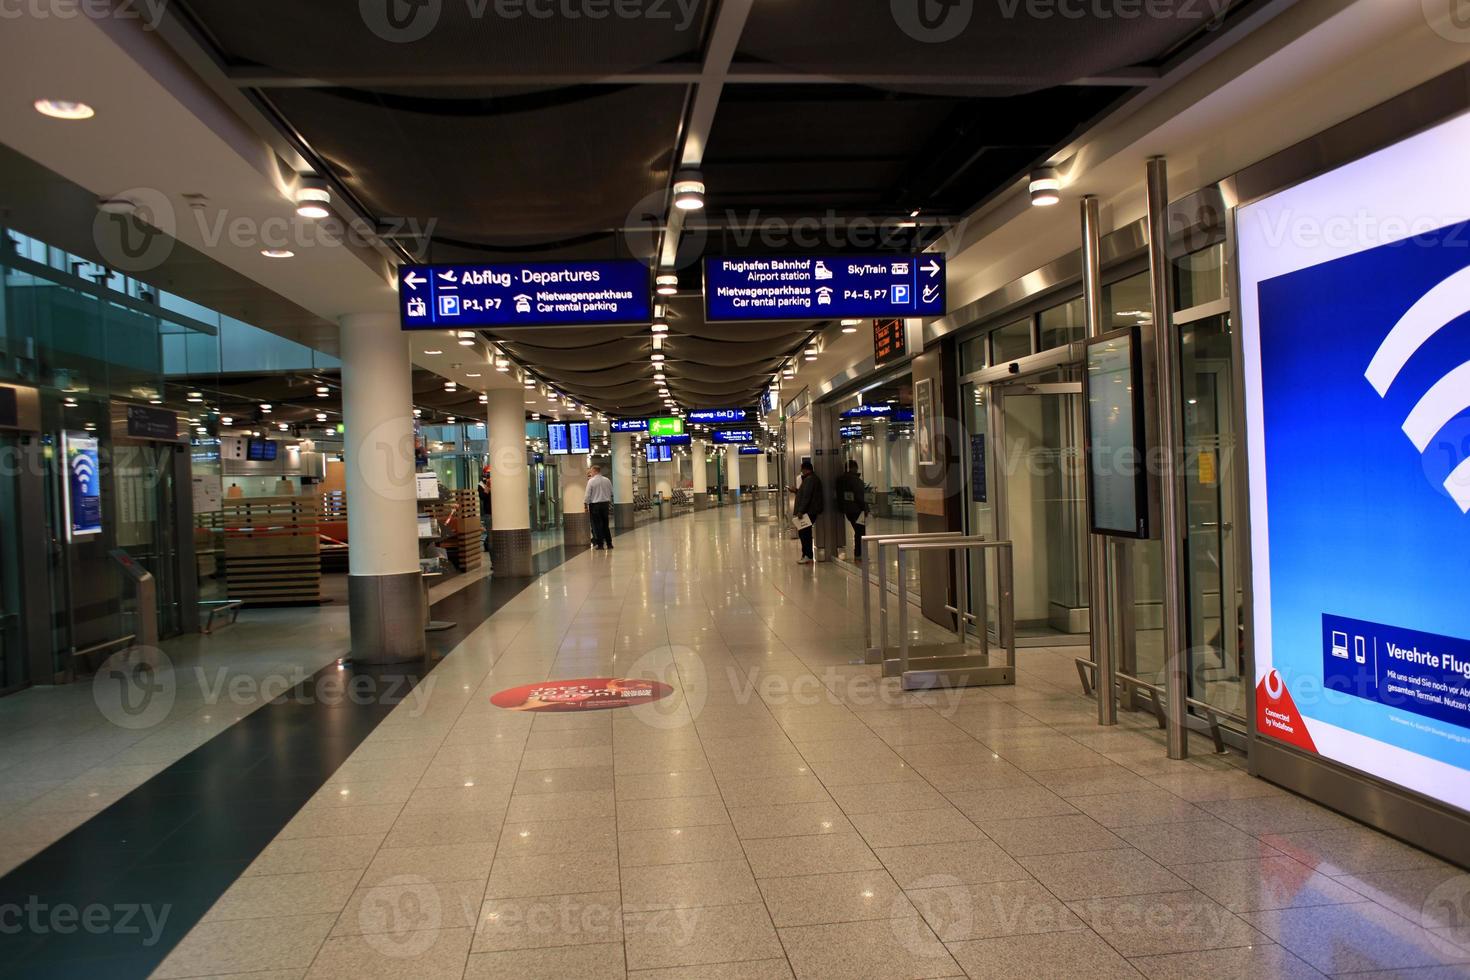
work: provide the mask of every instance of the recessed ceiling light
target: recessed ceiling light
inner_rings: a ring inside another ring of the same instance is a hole
[[[474,373],[467,373],[466,376],[468,378],[478,378],[483,377],[481,373],[476,372]]]
[[[859,320],[843,320],[841,323],[841,332],[847,334],[856,333],[860,322]]]
[[[669,327],[667,323],[662,321],[656,321],[651,326],[651,331],[655,334],[665,334],[669,332]]]
[[[65,120],[83,120],[92,118],[95,114],[95,110],[85,102],[42,98],[37,100],[33,103],[35,110],[48,117]]]
[[[324,413],[317,413],[315,417],[317,422],[323,422],[327,421],[328,416]]]
[[[327,398],[330,394],[330,388],[327,386],[317,386],[315,390],[317,397],[322,398]]]
[[[263,413],[271,413],[273,406],[269,403],[261,403],[259,406],[259,410]]]
[[[433,356],[442,355],[443,351],[439,349],[427,349],[423,351],[427,355]]]
[[[650,355],[651,361],[655,363],[659,363],[665,361],[665,354],[658,352],[656,352]]]
[[[656,277],[656,291],[658,295],[667,296],[677,295],[679,282],[677,274],[661,274]]]
[[[288,249],[282,249],[268,248],[261,250],[260,254],[265,257],[272,259],[284,259],[294,257],[295,253]]]

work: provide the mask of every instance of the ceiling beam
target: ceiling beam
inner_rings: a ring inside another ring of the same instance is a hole
[[[668,85],[685,86],[700,85],[708,76],[701,66],[675,63],[616,73],[579,72],[530,74],[482,72],[443,74],[391,74],[320,76],[299,75],[263,67],[233,67],[225,70],[226,77],[238,88],[262,89],[285,88],[381,88],[511,86],[563,87],[581,85]],[[958,88],[1036,86],[1035,76],[959,74],[938,74],[930,72],[862,72],[835,74],[804,72],[744,63],[730,65],[722,78],[725,85],[796,86],[808,85],[894,87],[921,86]],[[1068,86],[1145,87],[1159,80],[1160,70],[1147,66],[1134,66],[1063,82]]]

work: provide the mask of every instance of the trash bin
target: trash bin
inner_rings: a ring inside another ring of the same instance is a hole
[[[673,515],[673,505],[672,498],[665,498],[660,496],[657,501],[657,507],[658,515],[660,520],[671,518]]]

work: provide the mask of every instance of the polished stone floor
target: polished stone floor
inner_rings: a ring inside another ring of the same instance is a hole
[[[983,977],[1470,977],[1470,877],[1422,853],[1248,776],[1239,757],[1213,756],[1202,740],[1191,760],[1171,763],[1149,718],[1127,714],[1115,730],[1096,727],[1067,650],[1021,650],[1017,686],[906,696],[862,664],[861,584],[839,565],[796,566],[796,543],[731,506],[645,526],[618,538],[616,551],[583,553],[546,572],[479,625],[365,738],[154,970],[155,977],[642,978],[646,980]],[[626,709],[576,713],[516,712],[491,705],[495,692],[547,679],[626,677],[662,680],[675,690],[664,700]],[[128,747],[91,767],[141,765]],[[113,746],[100,732],[71,736]],[[0,719],[12,739],[19,719]]]

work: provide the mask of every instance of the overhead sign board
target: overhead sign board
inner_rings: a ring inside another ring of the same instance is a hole
[[[640,433],[648,431],[648,419],[614,419],[609,422],[610,431],[614,433]]]
[[[649,440],[649,445],[666,446],[689,446],[692,442],[692,437],[687,434],[682,435],[652,436]]]
[[[745,446],[740,446],[737,453],[742,456],[756,456],[764,454],[766,450],[759,446],[754,446],[749,445]]]
[[[1462,115],[1377,152],[1238,209],[1240,338],[1245,386],[1252,617],[1256,737],[1356,770],[1463,811],[1470,811],[1470,616],[1465,587],[1470,578],[1470,428],[1465,379],[1470,369],[1470,249],[1470,186],[1442,178],[1462,165],[1470,134],[1470,117]],[[1282,228],[1328,227],[1353,213],[1354,235],[1283,235]]]
[[[756,443],[756,435],[753,430],[745,429],[727,429],[723,430],[716,430],[711,433],[713,443],[730,445],[751,444]]]
[[[904,319],[874,319],[873,326],[874,350],[875,367],[881,368],[907,356],[907,326]]]
[[[863,257],[827,256],[706,257],[703,275],[707,321],[939,316],[946,312],[945,258],[940,254]]]
[[[127,404],[124,409],[126,435],[133,438],[157,441],[180,441],[177,412],[150,406]]]
[[[757,412],[752,409],[725,408],[725,409],[696,410],[687,412],[686,421],[692,424],[718,425],[727,424],[738,424],[750,422],[757,418]]]
[[[532,263],[513,264],[404,266],[399,268],[399,301],[403,329],[592,325],[648,323],[652,317],[648,267],[634,260],[600,262]]]
[[[648,419],[648,431],[651,436],[658,436],[683,435],[685,431],[685,424],[683,418],[673,417],[661,417]]]

